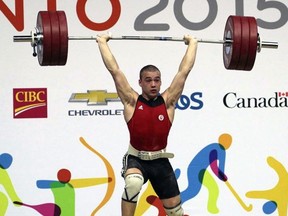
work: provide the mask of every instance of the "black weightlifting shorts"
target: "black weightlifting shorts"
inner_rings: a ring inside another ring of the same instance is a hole
[[[144,183],[150,180],[154,190],[160,199],[166,199],[174,197],[180,194],[180,193],[176,177],[175,176],[174,171],[170,163],[168,158],[161,158],[154,160],[142,160],[137,157],[130,155],[125,155],[123,159],[123,163],[122,176],[128,168],[135,168],[139,169],[142,173],[144,178]]]

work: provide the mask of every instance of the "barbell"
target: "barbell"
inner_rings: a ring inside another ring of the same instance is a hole
[[[256,53],[261,51],[262,48],[278,48],[278,42],[272,41],[261,41],[258,31],[257,23],[255,17],[241,16],[231,16],[227,19],[224,31],[224,35],[222,40],[203,39],[197,38],[198,42],[202,43],[221,44],[223,45],[223,61],[226,69],[241,70],[252,71],[256,57]],[[33,56],[38,56],[38,61],[41,66],[56,65],[65,65],[67,61],[68,51],[68,40],[95,40],[97,36],[68,36],[68,27],[66,15],[64,11],[39,11],[37,17],[35,30],[30,32],[30,35],[17,36],[13,36],[13,42],[30,42],[33,49]],[[148,40],[171,41],[184,41],[183,37],[144,36],[111,36],[110,40]]]

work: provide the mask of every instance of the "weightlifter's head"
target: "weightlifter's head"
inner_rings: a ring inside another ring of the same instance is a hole
[[[159,93],[161,85],[161,75],[160,71],[156,66],[152,65],[146,65],[140,70],[139,79],[139,84],[142,89],[142,93],[143,97],[149,100],[155,98]]]

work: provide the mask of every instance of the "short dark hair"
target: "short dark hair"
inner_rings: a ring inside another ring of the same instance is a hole
[[[149,65],[144,66],[140,71],[139,76],[141,80],[143,72],[147,71],[156,72],[156,71],[160,72],[160,70],[154,65],[149,64]]]

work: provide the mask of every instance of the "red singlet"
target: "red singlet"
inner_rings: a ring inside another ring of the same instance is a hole
[[[165,103],[163,97],[159,96],[154,100],[147,101],[141,94],[138,98],[133,116],[132,117],[127,124],[130,134],[130,142],[133,147],[138,150],[149,151],[155,151],[163,149],[167,147],[167,141],[170,129],[172,125],[169,119],[167,112]]]

